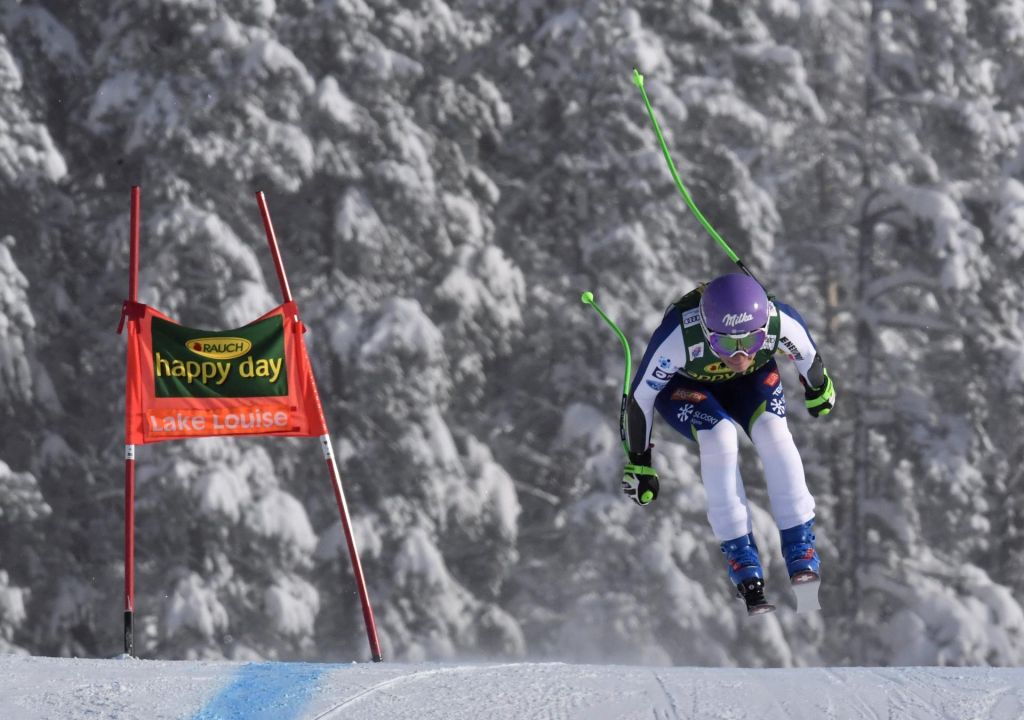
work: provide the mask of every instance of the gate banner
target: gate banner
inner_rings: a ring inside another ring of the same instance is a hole
[[[126,443],[141,444],[196,437],[242,435],[319,436],[328,433],[303,337],[304,330],[295,301],[283,303],[249,325],[226,331],[199,330],[180,325],[148,305],[126,301],[122,318],[128,320],[127,386],[126,391]]]

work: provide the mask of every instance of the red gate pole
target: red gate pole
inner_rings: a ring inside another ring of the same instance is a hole
[[[134,602],[134,570],[135,484],[135,445],[126,443],[125,448],[124,575],[124,597],[125,601],[124,620],[124,653],[134,657],[133,626]],[[130,210],[129,300],[137,303],[138,297],[139,253],[140,237],[140,187],[136,185],[131,187]],[[134,327],[129,320],[129,341]]]
[[[330,434],[326,433],[320,437],[321,446],[329,471],[340,515],[359,596],[361,601],[363,616],[373,662],[382,662],[382,656],[374,617],[365,582],[349,515],[347,504],[341,483],[340,475],[333,451]]]
[[[279,248],[264,195],[262,191],[256,193],[257,200],[276,272],[284,301],[289,303],[293,300],[280,254]]]
[[[378,662],[383,661],[373,613],[367,590],[346,501],[332,447],[329,431],[319,438],[330,475],[339,512],[362,608],[363,616],[373,661]],[[281,258],[277,241],[263,192],[257,192],[256,196],[274,263],[277,276],[285,302],[292,302],[292,297]]]

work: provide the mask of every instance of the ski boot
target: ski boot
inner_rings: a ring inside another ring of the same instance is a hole
[[[748,534],[722,543],[721,550],[725,554],[729,577],[737,590],[737,596],[744,600],[748,614],[752,616],[772,612],[777,608],[768,603],[764,594],[763,573],[756,544],[752,535]]]
[[[800,525],[780,531],[782,550],[793,590],[797,600],[797,612],[801,613],[819,610],[818,592],[820,584],[820,560],[814,546],[815,536],[812,531],[814,522],[813,518]]]

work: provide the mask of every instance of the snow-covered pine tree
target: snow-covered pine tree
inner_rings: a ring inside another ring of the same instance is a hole
[[[45,247],[46,223],[39,220],[39,213],[49,204],[43,199],[67,173],[66,164],[25,81],[25,74],[8,36],[17,26],[17,13],[5,8],[0,17],[0,91],[5,99],[0,108],[0,203],[4,208],[4,230],[0,237],[0,425],[4,430],[0,435],[0,652],[35,650],[40,633],[32,628],[41,615],[34,611],[33,592],[42,596],[57,566],[65,564],[67,557],[45,553],[47,519],[53,512],[42,491],[51,486],[54,476],[39,460],[41,455],[59,451],[59,443],[45,427],[62,409],[42,354],[45,347],[41,325],[49,317],[46,299],[35,292],[32,279],[42,277],[49,265]]]
[[[832,203],[832,217],[847,216],[835,235],[840,241],[830,260],[858,270],[841,278],[840,291],[851,312],[836,315],[836,341],[849,373],[852,445],[837,454],[854,457],[853,473],[834,465],[838,502],[850,564],[846,634],[857,639],[842,657],[857,662],[879,662],[881,657],[899,657],[901,662],[974,662],[981,657],[1009,658],[1021,611],[1005,589],[989,580],[983,568],[995,566],[988,552],[989,480],[1001,463],[977,418],[985,416],[986,405],[974,388],[979,374],[971,322],[989,313],[977,305],[990,267],[982,249],[992,203],[977,203],[989,188],[999,187],[1000,164],[1010,151],[1005,138],[1013,134],[1011,114],[996,111],[994,69],[979,33],[988,23],[983,10],[971,14],[958,2],[938,7],[873,3],[867,16],[851,4],[838,3],[830,10],[832,32],[820,27],[810,37],[832,62],[868,68],[861,85],[824,92],[826,106],[846,108],[830,125],[826,140],[832,157],[822,178],[853,201]],[[983,641],[968,619],[978,606],[986,606],[994,633]],[[933,640],[939,627],[958,641]],[[841,26],[851,30],[840,37],[834,30]]]
[[[471,60],[496,31],[486,14],[473,9],[425,2],[371,10],[358,2],[323,6],[298,20],[291,30],[302,58],[318,77],[311,127],[318,158],[316,173],[304,191],[318,227],[307,245],[307,267],[324,267],[327,279],[311,277],[311,324],[326,330],[312,349],[323,372],[327,412],[333,423],[347,429],[339,445],[342,471],[353,491],[354,520],[366,538],[365,561],[387,655],[412,659],[470,653],[517,654],[525,649],[518,625],[498,604],[503,583],[516,559],[519,505],[512,481],[488,450],[489,395],[504,390],[491,379],[522,335],[523,275],[495,241],[490,218],[500,194],[483,163],[481,147],[498,142],[512,112],[494,83]],[[354,597],[326,606],[320,620],[321,633],[347,635],[362,644]],[[341,536],[335,519],[332,530],[321,537],[322,582],[347,563],[331,551]],[[318,515],[326,521],[333,509],[323,506]]]

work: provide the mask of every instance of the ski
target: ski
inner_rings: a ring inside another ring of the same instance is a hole
[[[820,584],[820,575],[810,570],[806,570],[794,574],[791,578],[791,584],[797,603],[796,612],[802,614],[821,610],[818,595]]]

